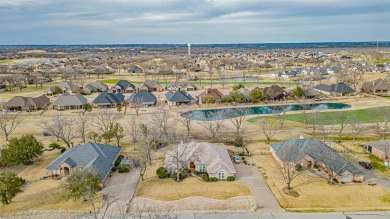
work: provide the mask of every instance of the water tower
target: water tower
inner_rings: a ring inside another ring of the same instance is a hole
[[[191,55],[191,44],[187,44],[188,48],[188,55]]]

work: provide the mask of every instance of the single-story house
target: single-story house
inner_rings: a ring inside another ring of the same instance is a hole
[[[172,91],[168,91],[165,95],[167,101],[169,106],[186,104],[190,104],[194,99],[190,94],[186,92],[181,90],[178,90],[174,92]]]
[[[139,86],[139,90],[142,90],[152,92],[156,91],[159,92],[163,91],[163,88],[157,81],[153,80],[146,80]]]
[[[277,85],[271,85],[273,86],[263,88],[263,93],[266,99],[271,100],[284,100],[286,96],[287,92],[284,89]]]
[[[83,96],[79,94],[73,94],[65,93],[56,99],[51,105],[53,109],[62,110],[81,109],[83,109],[83,105],[88,103],[87,99]]]
[[[11,99],[8,101],[3,105],[3,109],[9,111],[33,111],[37,110],[46,109],[50,104],[50,99],[45,95],[40,95],[42,96],[32,98],[30,97],[26,97],[16,96]]]
[[[133,73],[142,73],[143,71],[140,67],[136,66],[130,66],[130,69],[129,67],[128,72]]]
[[[362,91],[367,92],[378,93],[382,93],[389,92],[390,90],[390,84],[386,81],[380,78],[373,81],[367,82],[362,85]]]
[[[313,138],[306,139],[298,139],[286,141],[277,142],[270,145],[270,152],[274,157],[281,165],[285,162],[292,162],[296,164],[300,164],[304,169],[308,168],[313,169],[315,165],[324,165],[330,168],[334,173],[338,182],[342,182],[363,181],[364,177],[364,173],[344,158],[338,154],[335,150],[330,147],[323,142]]]
[[[170,82],[172,83],[168,84],[167,89],[173,91],[182,90],[189,91],[193,91],[197,89],[198,88],[194,85],[186,81],[176,81],[174,82]]]
[[[136,87],[132,84],[126,80],[119,80],[115,85],[110,88],[110,91],[113,93],[134,93],[136,91]]]
[[[139,91],[130,95],[129,100],[129,104],[135,104],[142,103],[142,105],[147,106],[153,106],[157,104],[157,100],[156,96],[152,93],[148,91],[143,90],[139,90]]]
[[[197,101],[201,104],[203,103],[205,98],[207,97],[211,97],[212,98],[218,103],[220,103],[222,101],[222,97],[225,96],[217,89],[208,88],[203,92],[197,96],[196,97]]]
[[[339,83],[330,85],[323,84],[317,85],[314,89],[321,93],[322,93],[329,96],[338,96],[353,95],[357,92],[356,91],[343,82]]]
[[[177,150],[168,151],[165,158],[164,162],[164,166],[170,173],[177,172],[177,161],[179,161],[180,169],[184,167],[188,169],[203,172],[207,172],[210,177],[215,177],[220,180],[224,180],[229,176],[235,176],[236,171],[229,155],[227,149],[222,146],[216,144],[212,144],[204,142],[201,143],[197,142],[190,142],[183,144],[179,144]]]
[[[69,94],[78,93],[80,91],[80,87],[76,86],[69,82],[59,82],[57,86],[62,89],[62,93],[71,93]],[[53,95],[54,93],[54,86],[50,87],[46,90],[43,92],[47,95]]]
[[[245,88],[241,88],[237,90],[237,92],[243,95],[245,99],[246,102],[250,102],[252,99],[250,95],[250,91],[251,92],[249,89]]]
[[[106,181],[111,172],[112,167],[114,167],[115,162],[121,151],[121,147],[115,147],[103,144],[93,143],[89,142],[85,144],[81,144],[67,150],[53,161],[51,164],[46,167],[48,177],[49,176],[58,176],[62,177],[64,176],[71,175],[75,169],[80,168],[78,169],[97,170],[103,183]]]
[[[124,102],[125,97],[124,96],[122,93],[115,93],[101,92],[92,102],[92,105],[93,103],[94,107],[105,108],[115,107],[119,104],[123,104]]]
[[[302,89],[304,90],[304,94],[305,98],[311,99],[315,98],[319,98],[321,94],[313,88],[311,87],[306,86]]]
[[[86,85],[85,86],[81,91],[86,94],[90,94],[94,92],[104,92],[108,90],[108,86],[104,83],[99,80],[96,81],[92,83],[90,83]]]
[[[387,161],[385,160],[389,159],[390,153],[390,140],[379,140],[381,141],[369,142],[367,145],[367,151],[384,161]]]

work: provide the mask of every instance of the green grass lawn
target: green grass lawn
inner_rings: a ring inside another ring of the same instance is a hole
[[[377,107],[375,108],[362,109],[356,110],[352,110],[348,111],[348,115],[349,117],[353,117],[355,118],[362,123],[372,123],[374,122],[383,120],[382,114],[378,113],[385,109],[389,110],[390,108],[390,107]],[[336,112],[321,112],[320,115],[320,123],[327,125],[336,124],[340,124],[340,114]],[[301,113],[297,114],[292,114],[286,115],[283,117],[287,120],[293,121],[301,123],[304,123],[304,115]],[[260,117],[256,117],[246,120],[249,122],[256,122],[262,118],[262,116],[258,116]],[[308,117],[310,116],[309,114]]]
[[[0,60],[0,64],[7,64],[11,62],[10,60]]]
[[[377,157],[371,154],[367,154],[366,157],[370,159],[370,162],[373,168],[374,169],[380,172],[387,177],[389,177],[390,179],[390,169],[385,166],[383,161]]]
[[[294,85],[294,82],[273,82],[261,81],[257,82],[253,81],[248,81],[244,83],[248,85],[279,85],[283,86],[288,85]],[[208,81],[191,81],[192,84],[197,85],[208,85],[213,84],[220,85],[223,83],[215,81],[214,82]],[[104,83],[113,84],[117,83],[120,79],[102,79],[101,81]],[[243,82],[225,82],[225,84],[243,84]],[[163,84],[171,83],[172,81],[170,80],[168,81],[158,81],[158,83]],[[140,84],[144,81],[129,81],[131,83]]]

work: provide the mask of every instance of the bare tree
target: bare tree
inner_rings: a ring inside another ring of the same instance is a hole
[[[86,143],[86,140],[88,128],[90,121],[91,118],[88,116],[79,115],[75,121],[75,125],[80,136],[84,144]]]
[[[101,110],[94,116],[92,120],[91,125],[101,131],[101,133],[108,133],[113,125],[121,119],[121,114],[116,113],[112,112],[109,110]]]
[[[195,146],[191,143],[182,143],[174,146],[173,150],[169,151],[167,154],[168,157],[166,159],[167,169],[174,169],[175,171],[176,177],[176,181],[180,181],[180,174],[188,169],[191,161],[193,162],[198,161],[199,157],[202,156],[203,151],[202,144],[198,143],[197,142]]]
[[[297,102],[300,107],[301,107],[303,116],[305,129],[309,128],[308,127],[309,121],[309,117],[308,112],[307,112],[309,108],[309,104],[307,104],[307,99],[304,97],[303,97],[299,99],[296,99]]]
[[[351,117],[349,120],[349,125],[351,126],[351,130],[353,139],[352,140],[354,146],[355,144],[356,138],[360,133],[362,128],[361,123],[358,118],[354,117]]]
[[[190,134],[191,128],[191,124],[193,120],[194,116],[194,114],[189,111],[187,112],[179,114],[181,115],[179,119],[178,120],[180,123],[184,125],[187,131],[187,136],[191,135]]]
[[[353,87],[355,91],[357,91],[359,87],[359,86],[362,82],[363,77],[364,73],[365,72],[361,71],[349,70],[351,71],[347,71],[347,76],[346,74],[345,82]]]
[[[383,109],[383,108],[379,110],[378,109],[377,115],[380,115],[380,120],[375,122],[375,127],[374,129],[376,133],[381,139],[385,139],[385,137],[389,129],[390,115],[390,109],[388,108]]]
[[[282,175],[282,177],[287,186],[287,190],[289,190],[292,188],[291,185],[292,181],[297,177],[298,177],[301,172],[300,171],[296,164],[293,162],[283,162],[281,165],[280,171]]]
[[[9,136],[20,124],[23,120],[18,118],[18,114],[11,114],[7,112],[3,113],[0,113],[0,128],[3,132],[7,142],[9,137]]]
[[[130,135],[132,138],[134,148],[135,150],[135,144],[138,140],[140,134],[139,133],[139,123],[137,119],[135,118],[131,118],[129,122],[128,123],[128,124],[130,128]]]
[[[278,122],[273,118],[267,117],[265,117],[259,121],[259,123],[261,130],[265,136],[266,138],[266,143],[270,144],[270,141],[277,132],[280,126]]]
[[[129,101],[130,106],[135,109],[137,117],[139,114],[140,107],[141,109],[144,105],[143,102],[144,102],[143,98],[133,98],[133,99]]]
[[[339,135],[341,138],[342,134],[342,133],[344,129],[348,124],[349,118],[349,113],[345,111],[339,111],[334,113],[338,114],[337,115],[337,120],[339,124],[340,128],[339,131]]]
[[[215,141],[217,136],[219,132],[224,126],[224,120],[220,119],[221,120],[207,120],[199,122],[198,123],[206,129],[209,133],[211,138]],[[209,118],[213,118],[213,116],[212,116]]]
[[[55,116],[54,116],[51,122],[43,122],[41,126],[43,129],[49,132],[60,140],[62,140],[67,146],[69,148],[73,147],[73,145],[72,140],[76,138],[78,132],[75,126],[76,126],[75,123],[74,118],[66,116],[59,115]]]
[[[166,207],[162,208],[165,210],[159,210],[157,205],[154,205],[149,202],[145,201],[141,202],[135,202],[132,200],[129,204],[128,211],[128,215],[133,216],[130,218],[139,219],[149,218],[158,219],[167,219],[176,218],[176,217],[171,215],[170,211],[170,207]],[[127,216],[122,219],[128,218]]]
[[[237,110],[230,111],[226,111],[226,113],[230,114],[229,117],[232,117],[228,120],[234,125],[235,129],[237,138],[240,134],[240,130],[242,127],[243,123],[246,119],[246,109],[235,109]]]
[[[172,129],[170,121],[171,116],[169,110],[165,109],[166,108],[159,107],[152,115],[151,123],[153,126],[153,128],[156,132],[158,140],[163,141],[167,141],[168,139],[169,134],[172,130]]]

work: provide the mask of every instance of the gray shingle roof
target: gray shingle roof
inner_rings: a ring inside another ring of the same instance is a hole
[[[383,152],[385,152],[386,146],[389,154],[390,152],[390,140],[379,140],[381,141],[369,142],[367,145],[371,146]]]
[[[140,100],[143,103],[157,103],[157,99],[155,95],[150,92],[142,90],[141,90],[137,92],[132,94],[129,98],[129,102],[132,103],[134,103]]]
[[[119,103],[123,103],[124,99],[124,95],[121,93],[112,93],[102,92],[94,99],[92,103],[95,104],[108,104]]]
[[[115,147],[102,144],[92,143],[87,143],[78,145],[66,151],[54,160],[46,169],[51,170],[57,170],[62,163],[66,163],[73,167],[81,167],[87,169],[96,169],[99,173],[102,180],[106,178],[109,173],[111,169],[113,164],[121,151],[121,147]]]
[[[330,85],[321,84],[315,87],[315,89],[320,90],[327,92],[344,93],[352,93],[356,92],[356,91],[344,83],[342,83],[344,82]]]
[[[54,106],[79,106],[88,103],[87,99],[83,96],[79,94],[73,95],[71,95],[67,93],[64,94],[56,99],[52,104]]]
[[[120,80],[120,82],[119,80],[115,86],[118,86],[122,89],[120,90],[125,90],[129,88],[130,87],[134,90],[135,90],[135,86],[126,80]]]
[[[335,151],[323,142],[313,138],[306,139],[298,139],[274,143],[270,145],[275,152],[279,159],[283,161],[294,162],[298,162],[304,158],[307,155],[311,157],[315,160],[319,162],[323,162],[327,166],[331,168],[332,170],[341,174],[346,171],[350,172],[354,175],[364,175],[364,173],[357,168],[351,164],[341,156]]]
[[[165,95],[167,100],[171,102],[189,102],[195,99],[192,96],[186,92],[181,90],[178,90],[174,92],[170,91],[168,91]]]

